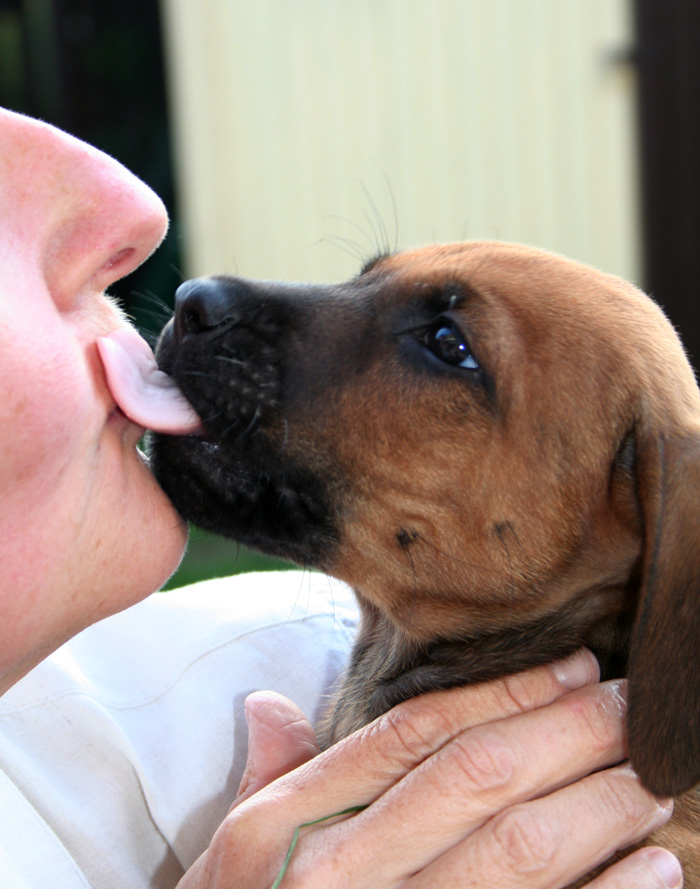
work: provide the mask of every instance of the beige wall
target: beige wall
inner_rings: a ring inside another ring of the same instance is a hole
[[[630,45],[629,0],[163,0],[188,275],[223,272],[267,278],[337,281],[358,271],[361,260],[379,247],[476,238],[515,240],[553,249],[632,279],[639,277],[633,85],[631,72],[610,60]]]

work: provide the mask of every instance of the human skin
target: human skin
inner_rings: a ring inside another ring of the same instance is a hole
[[[103,290],[141,263],[159,244],[167,228],[167,216],[161,201],[143,184],[112,159],[51,127],[3,110],[0,115],[0,380],[0,562],[2,569],[0,637],[0,690],[4,690],[54,648],[88,625],[139,600],[160,586],[177,566],[186,542],[186,530],[135,448],[142,431],[118,411],[106,385],[95,343],[96,337],[126,323]]]
[[[249,757],[238,798],[207,850],[183,878],[180,889],[262,889],[271,885],[296,826],[353,806],[370,806],[354,817],[304,830],[283,887],[363,887],[566,886],[576,875],[669,818],[671,806],[653,799],[626,768],[608,768],[624,758],[624,686],[598,684],[595,660],[585,651],[567,663],[479,687],[451,690],[404,703],[372,725],[320,755],[312,727],[290,702],[270,694],[257,694],[246,703],[251,736]],[[160,586],[179,563],[187,532],[135,447],[142,430],[115,407],[95,341],[127,324],[104,290],[143,261],[161,241],[168,222],[160,199],[116,162],[56,129],[0,109],[0,567],[0,691],[7,689],[46,655],[89,624],[138,602]],[[681,886],[677,862],[664,850],[641,850],[615,866],[592,884],[598,889]]]

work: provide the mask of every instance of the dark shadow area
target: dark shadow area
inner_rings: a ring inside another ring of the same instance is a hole
[[[639,137],[641,174],[644,286],[664,308],[680,333],[696,371],[700,364],[700,5],[695,0],[634,0],[639,91]]]

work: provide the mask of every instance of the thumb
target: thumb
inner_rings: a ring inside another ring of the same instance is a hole
[[[244,704],[249,733],[247,761],[234,805],[235,806],[277,778],[315,757],[320,751],[313,727],[298,707],[288,699],[274,692],[265,691],[250,694]]]

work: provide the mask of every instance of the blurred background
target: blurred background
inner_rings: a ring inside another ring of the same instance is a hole
[[[223,272],[269,279],[336,281],[353,275],[376,251],[431,242],[486,238],[524,242],[557,251],[637,282],[660,302],[680,331],[693,362],[700,359],[700,4],[692,0],[113,0],[0,0],[0,104],[50,121],[118,158],[162,196],[173,221],[165,244],[147,264],[112,288],[147,337],[153,338],[169,315],[173,292],[184,277]],[[274,564],[216,538],[194,533],[188,553],[172,584]]]

